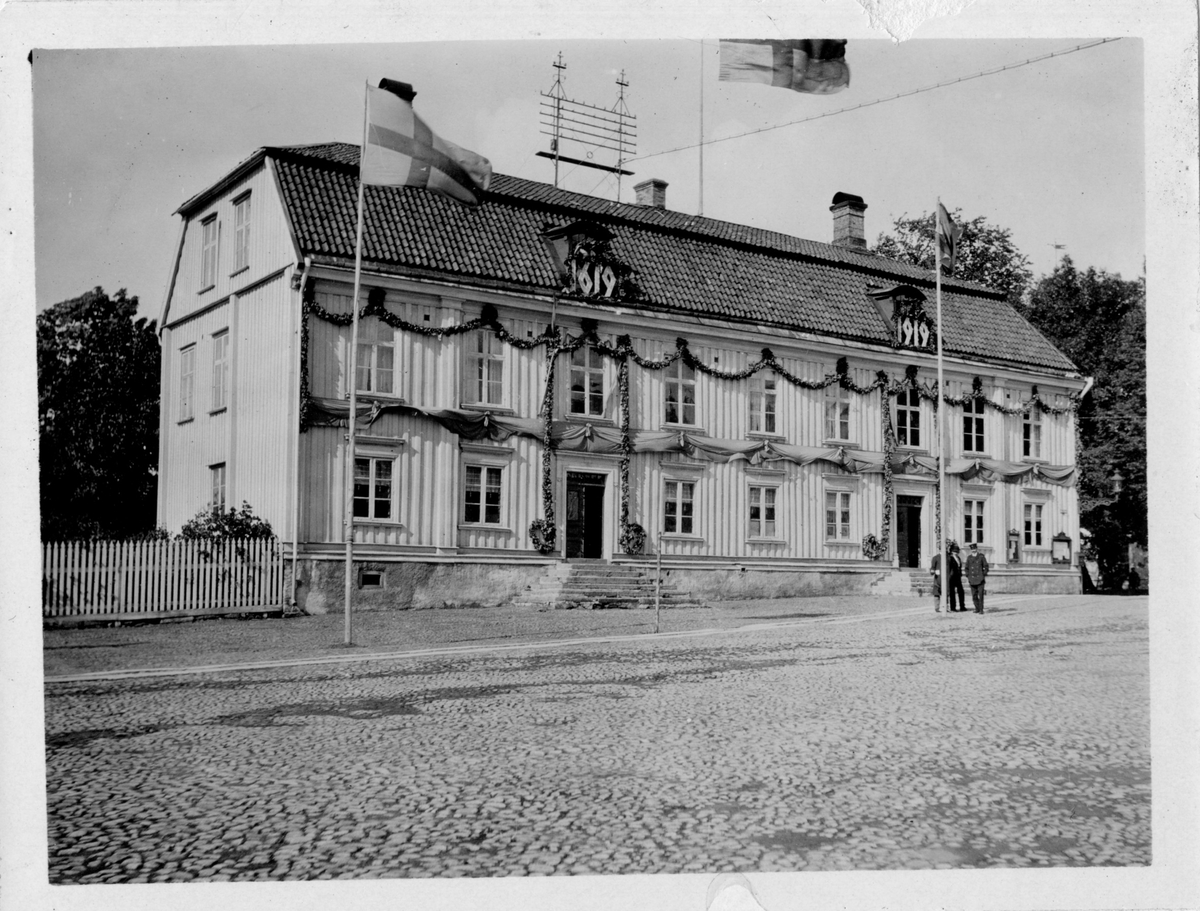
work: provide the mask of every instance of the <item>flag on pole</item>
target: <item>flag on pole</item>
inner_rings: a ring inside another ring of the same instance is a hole
[[[367,87],[366,123],[359,176],[364,185],[423,187],[471,205],[479,203],[479,194],[489,187],[493,167],[487,159],[437,136],[413,110],[412,101],[416,94],[409,84],[383,79],[378,88]]]
[[[720,41],[719,81],[748,82],[788,88],[801,93],[827,94],[837,92],[849,86],[850,72],[845,57],[846,39],[794,39],[790,40],[724,39]]]
[[[942,203],[938,201],[936,233],[941,266],[948,274],[952,274],[958,252],[958,245],[964,229],[955,223]]]

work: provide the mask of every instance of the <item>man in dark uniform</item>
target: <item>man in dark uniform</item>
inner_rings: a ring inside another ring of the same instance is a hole
[[[966,612],[965,597],[962,581],[963,566],[959,546],[955,543],[951,543],[947,559],[947,597],[950,611]]]
[[[984,614],[985,580],[990,568],[984,555],[978,552],[977,544],[973,542],[969,545],[970,550],[965,566],[965,572],[972,591],[972,595],[975,613]]]

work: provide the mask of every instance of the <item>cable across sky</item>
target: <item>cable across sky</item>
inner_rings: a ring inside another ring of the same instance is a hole
[[[642,160],[754,135],[865,108],[999,73],[1120,40],[1119,38],[1106,38],[1057,51],[961,77],[851,106],[729,136],[712,139],[625,159],[625,163]]]

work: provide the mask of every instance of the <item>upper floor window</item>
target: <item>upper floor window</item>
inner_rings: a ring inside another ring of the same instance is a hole
[[[1024,508],[1024,542],[1026,546],[1040,547],[1043,543],[1043,504],[1025,503]]]
[[[850,524],[851,508],[850,503],[851,493],[847,491],[826,491],[826,540],[848,540],[851,536]]]
[[[210,505],[213,510],[224,510],[226,502],[226,466],[224,462],[210,466],[210,484],[211,490]]]
[[[501,525],[503,484],[503,468],[499,466],[467,465],[465,471],[464,510],[463,521],[467,524]]]
[[[378,317],[368,317],[361,320],[359,325],[356,363],[357,391],[389,395],[394,393],[394,363],[395,331]]]
[[[211,411],[217,411],[225,408],[227,403],[229,348],[229,335],[227,329],[213,335],[213,363],[211,397]]]
[[[602,357],[599,351],[587,344],[571,352],[570,377],[570,414],[600,416],[604,411],[604,373]]]
[[[475,333],[471,341],[467,358],[468,380],[468,400],[482,404],[503,405],[503,387],[505,356],[501,341],[490,331],[484,330]]]
[[[920,410],[920,396],[918,391],[914,389],[903,389],[896,395],[896,436],[898,445],[910,447],[919,447],[921,443]]]
[[[693,369],[680,358],[666,368],[665,395],[665,422],[671,424],[696,425],[695,375]]]
[[[978,545],[983,545],[984,519],[984,500],[964,500],[964,521],[963,544],[969,544],[974,543]]]
[[[353,511],[354,518],[373,520],[391,520],[393,516],[393,487],[394,459],[385,457],[355,457],[354,464]]]
[[[983,398],[975,398],[966,402],[963,407],[963,452],[985,452],[984,421],[984,411],[985,407]]]
[[[249,238],[251,218],[251,195],[247,194],[234,202],[235,248],[234,253],[235,257],[234,272],[239,271],[249,266]]]
[[[1029,411],[1025,412],[1022,419],[1022,453],[1024,457],[1038,459],[1042,458],[1042,411],[1036,407],[1031,407]]]
[[[694,526],[694,482],[667,480],[664,484],[664,500],[663,529],[665,533],[693,534]]]
[[[770,538],[776,537],[776,498],[778,487],[752,486],[749,489],[749,536],[755,538],[761,537]]]
[[[749,428],[750,432],[773,434],[777,432],[776,408],[778,379],[773,375],[762,375],[751,379],[750,396],[750,409]]]
[[[194,388],[195,354],[197,348],[193,345],[181,350],[180,355],[180,376],[179,421],[191,420],[194,416]]]
[[[848,441],[850,437],[850,390],[841,386],[839,382],[825,387],[825,406],[824,410],[825,424],[825,438],[829,440]]]
[[[216,285],[218,251],[219,225],[215,214],[201,223],[202,237],[201,289],[207,289]]]

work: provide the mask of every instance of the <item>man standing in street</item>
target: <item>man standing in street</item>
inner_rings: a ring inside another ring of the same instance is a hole
[[[979,553],[977,544],[973,542],[969,545],[970,551],[966,561],[965,570],[968,582],[971,587],[975,613],[984,614],[985,580],[990,568],[986,559],[983,554]]]
[[[941,612],[941,554],[935,554],[931,561],[930,570],[933,580],[933,594],[936,612]]]
[[[962,583],[963,566],[958,543],[951,543],[947,558],[947,569],[948,603],[950,611],[966,612],[965,595]]]

